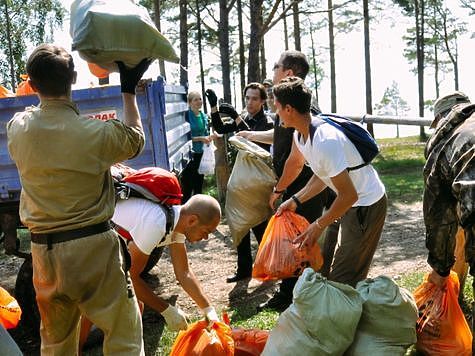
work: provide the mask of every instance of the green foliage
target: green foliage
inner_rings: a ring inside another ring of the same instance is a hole
[[[2,0],[0,4],[2,16],[2,26],[0,26],[0,83],[5,85],[8,81],[11,85],[16,86],[21,74],[25,74],[26,51],[29,45],[35,46],[43,42],[52,42],[54,29],[61,28],[66,12],[59,0],[31,0],[27,1],[23,0]],[[9,77],[12,70],[14,73],[14,78]],[[11,60],[14,68],[9,65]],[[5,18],[8,18],[8,27]]]
[[[406,101],[401,97],[398,84],[393,80],[391,87],[387,87],[379,104],[375,104],[375,109],[379,114],[386,115],[398,115],[403,116],[407,114],[410,109]]]
[[[410,203],[420,201],[423,193],[423,180],[422,171],[425,161],[423,153],[424,151],[424,143],[417,142],[417,137],[400,139],[386,139],[377,141],[382,152],[377,156],[373,164],[380,176],[385,186],[388,197],[391,202]]]

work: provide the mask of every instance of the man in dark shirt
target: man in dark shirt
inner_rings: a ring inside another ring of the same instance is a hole
[[[264,113],[264,105],[267,98],[267,94],[264,86],[259,83],[249,83],[245,88],[243,92],[245,99],[247,115],[243,118],[240,116],[232,105],[225,103],[220,104],[218,111],[216,94],[210,88],[205,92],[211,107],[211,115],[212,125],[215,131],[220,134],[251,130],[256,131],[265,131],[273,128],[273,122],[271,118]],[[236,282],[243,279],[250,278],[252,274],[252,263],[253,265],[250,237],[250,231],[242,239],[237,248],[237,270],[235,275],[231,276],[226,279],[227,283]],[[267,226],[267,220],[251,228],[259,244]],[[221,120],[220,113],[227,115],[232,118],[232,122],[225,123]],[[270,144],[262,143],[257,144],[269,152]]]
[[[285,201],[302,189],[313,175],[312,170],[299,158],[298,149],[293,146],[293,128],[284,128],[280,123],[280,119],[277,114],[274,123],[274,129],[264,132],[241,132],[239,135],[252,141],[273,143],[273,164],[275,172],[279,179],[270,198],[270,204],[273,208],[276,201],[281,198]],[[305,55],[298,51],[289,50],[282,53],[278,62],[273,66],[274,74],[273,79],[274,85],[279,83],[281,79],[290,76],[297,76],[304,79],[309,72],[309,65]],[[302,204],[296,211],[310,222],[315,220],[322,215],[323,209],[330,206],[336,195],[327,187],[326,189],[316,196]],[[278,292],[267,301],[259,305],[258,309],[268,308],[283,311],[292,303],[292,294],[297,278],[283,279]],[[328,273],[332,259],[338,231],[338,224],[332,224],[327,229],[323,247],[324,265],[321,270],[324,275]],[[312,112],[316,113],[320,112],[319,108],[313,105]]]

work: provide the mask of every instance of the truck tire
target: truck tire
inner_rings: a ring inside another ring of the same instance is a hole
[[[161,257],[164,248],[162,247],[155,247],[152,251],[146,264],[142,272],[142,274],[147,274],[157,263]]]

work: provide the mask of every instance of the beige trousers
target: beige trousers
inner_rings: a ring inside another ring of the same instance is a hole
[[[75,355],[78,351],[79,318],[82,313],[104,331],[103,355],[144,355],[142,333],[142,325],[137,300],[134,294],[128,273],[125,269],[124,257],[116,234],[111,231],[102,233],[66,242],[54,244],[49,251],[47,245],[32,243],[33,273],[33,280],[38,305],[41,317],[41,355]]]

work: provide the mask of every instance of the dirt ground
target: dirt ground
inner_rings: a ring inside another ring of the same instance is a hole
[[[242,306],[253,308],[270,296],[277,287],[276,283],[271,282],[261,283],[255,280],[248,280],[230,284],[225,283],[226,277],[234,272],[236,265],[236,252],[232,248],[232,243],[225,220],[218,228],[214,236],[205,241],[187,245],[189,253],[189,261],[192,268],[215,307],[219,311],[225,308],[238,308]],[[427,253],[424,244],[424,228],[422,218],[422,203],[415,203],[408,205],[400,204],[390,205],[383,234],[370,271],[370,277],[375,277],[382,274],[390,276],[397,280],[398,276],[411,271],[427,269],[426,259]],[[199,317],[199,312],[193,302],[182,290],[175,279],[168,254],[165,252],[158,264],[153,268],[147,280],[157,293],[167,299],[176,300],[176,304],[192,316]],[[13,293],[16,275],[23,260],[15,257],[4,256],[2,247],[0,251],[0,285]]]

